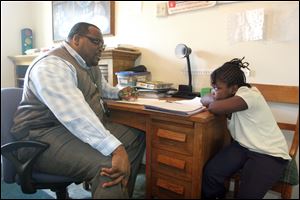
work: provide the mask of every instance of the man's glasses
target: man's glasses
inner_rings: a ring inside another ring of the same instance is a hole
[[[96,45],[101,46],[102,50],[104,50],[106,46],[107,45],[104,45],[101,39],[91,37],[87,35],[79,34],[82,36],[87,38],[88,40],[89,38],[89,41]]]

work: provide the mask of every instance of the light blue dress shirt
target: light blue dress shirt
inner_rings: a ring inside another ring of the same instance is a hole
[[[120,141],[107,130],[85,100],[83,95],[77,86],[77,77],[75,67],[70,63],[59,57],[50,55],[38,62],[29,75],[29,87],[41,102],[45,104],[53,113],[62,124],[73,134],[81,140],[90,145],[106,156],[111,154],[121,143]],[[103,97],[108,98],[118,98],[119,89],[109,85],[102,75],[102,89]],[[81,67],[89,69],[85,62],[80,55],[65,42],[63,44],[71,55],[77,60]]]

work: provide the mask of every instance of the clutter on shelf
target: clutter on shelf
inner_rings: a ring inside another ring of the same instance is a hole
[[[149,89],[170,89],[173,84],[172,83],[168,83],[161,81],[137,81],[136,83],[136,87],[139,87]]]
[[[130,68],[125,71],[116,72],[118,82],[118,86],[120,89],[128,86],[135,87],[136,87],[139,93],[139,97],[148,98],[160,98],[170,96],[176,89],[170,87],[174,84],[161,81],[151,81],[151,73],[147,71],[147,68],[143,65],[139,65],[134,67]]]
[[[143,72],[125,71],[115,72],[116,76],[117,74],[118,85],[125,87],[126,86],[136,86],[136,82],[139,81],[145,82],[146,81],[150,80],[150,72]]]

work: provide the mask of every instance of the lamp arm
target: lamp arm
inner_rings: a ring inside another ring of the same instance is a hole
[[[189,81],[189,86],[192,86],[192,80],[191,69],[189,55],[186,56],[187,60],[188,71]]]

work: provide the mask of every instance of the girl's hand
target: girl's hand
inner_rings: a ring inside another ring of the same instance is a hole
[[[215,98],[213,94],[208,94],[202,97],[201,98],[201,102],[204,106],[208,107],[209,104],[215,101]]]

